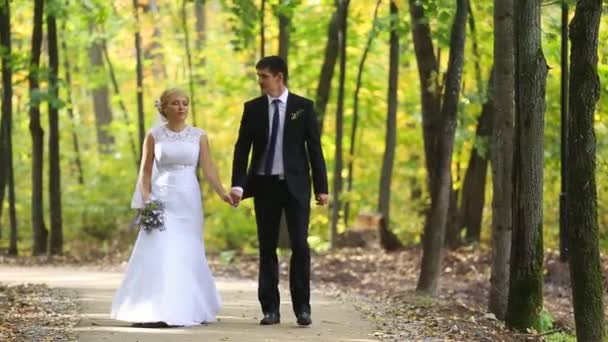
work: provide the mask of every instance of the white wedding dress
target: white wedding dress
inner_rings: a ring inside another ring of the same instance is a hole
[[[179,132],[175,132],[162,125],[150,130],[155,142],[154,150],[155,158],[151,189],[151,197],[162,201],[165,206],[165,230],[147,232],[140,230],[132,252],[122,284],[116,293],[112,305],[111,317],[118,320],[138,323],[155,322],[164,322],[169,325],[188,326],[215,321],[220,308],[220,298],[212,275],[207,262],[202,235],[204,224],[200,188],[195,172],[199,156],[200,136],[206,133],[203,130],[189,126]],[[139,207],[141,193],[137,189],[131,207]]]

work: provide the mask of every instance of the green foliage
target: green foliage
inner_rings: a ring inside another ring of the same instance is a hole
[[[543,310],[538,317],[537,323],[535,325],[535,329],[536,327],[537,331],[542,333],[550,331],[554,326],[554,318],[548,311],[544,310]]]
[[[102,246],[118,236],[131,243],[134,234],[128,228],[135,213],[129,207],[139,161],[131,149],[130,140],[137,137],[132,3],[97,0],[71,1],[67,4],[57,0],[59,39],[68,45],[67,53],[60,52],[60,61],[69,60],[71,66],[74,119],[69,118],[66,110],[67,96],[64,67],[61,63],[59,100],[50,98],[47,92],[47,58],[43,55],[38,76],[42,86],[31,94],[35,104],[51,102],[60,107],[62,194],[66,242],[72,247],[81,241]],[[352,191],[341,195],[352,206],[348,224],[341,223],[340,231],[349,229],[359,212],[376,211],[387,113],[388,43],[390,26],[398,23],[401,47],[398,96],[397,142],[392,186],[390,227],[405,244],[418,243],[429,203],[423,145],[418,72],[411,40],[411,23],[407,4],[401,5],[398,17],[391,17],[386,1],[381,5],[377,22],[371,20],[374,1],[350,1],[345,100],[345,132],[350,132],[355,81],[363,48],[370,34],[374,39],[363,74],[359,105],[359,130],[354,155],[345,157],[354,162],[354,185]],[[205,48],[193,50],[196,60],[206,62],[195,65],[194,73],[206,81],[196,84],[192,98],[196,100],[198,124],[208,132],[213,155],[224,185],[229,186],[232,152],[244,101],[259,95],[253,65],[259,53],[259,0],[221,0],[221,6],[208,6]],[[334,1],[269,0],[265,15],[267,53],[278,51],[278,12],[292,18],[290,54],[290,90],[314,99],[322,63],[329,20],[335,8]],[[21,250],[26,250],[30,241],[31,147],[28,113],[30,98],[27,81],[30,57],[32,9],[28,1],[12,1],[12,50],[11,63],[14,73],[14,147],[17,206]],[[487,157],[489,139],[475,139],[477,120],[484,102],[493,51],[493,2],[476,2],[472,8],[476,22],[480,59],[472,58],[470,29],[468,35],[453,166],[455,187],[460,185],[473,147]],[[160,5],[158,14],[141,12],[142,39],[146,50],[153,42],[159,45],[144,52],[144,107],[147,129],[154,120],[154,101],[165,87],[188,85],[181,16],[181,2]],[[553,248],[557,243],[560,184],[560,49],[560,6],[547,4],[543,9],[543,51],[550,67],[547,83],[547,109],[545,114],[544,237],[547,246]],[[251,200],[236,209],[226,205],[204,185],[205,241],[209,251],[255,251],[258,246]],[[608,249],[608,59],[608,19],[603,17],[598,49],[601,95],[596,112],[598,212],[601,248]],[[441,51],[439,73],[434,76],[440,84],[446,72],[450,32],[455,5],[452,0],[419,0],[426,12],[436,52]],[[91,88],[110,85],[113,124],[104,128],[116,138],[111,153],[102,155],[98,150]],[[336,67],[322,140],[329,171],[333,169],[337,81]],[[312,206],[309,245],[318,250],[327,249],[329,236],[328,209]],[[89,53],[90,46],[105,39],[116,74],[120,92],[115,95],[109,82],[107,66],[92,68]],[[488,242],[491,216],[491,187],[488,179],[482,236]],[[78,184],[73,133],[79,141],[85,184]],[[43,129],[47,132],[47,105],[42,105],[41,110]],[[478,84],[474,62],[481,66],[482,84]],[[194,29],[195,13],[190,10],[189,25]],[[7,227],[8,217],[3,214],[0,225]],[[119,106],[119,98],[126,104],[126,114]],[[159,64],[165,71],[159,74],[153,69]],[[350,140],[344,139],[344,149],[350,148]],[[154,27],[159,29],[159,36],[153,36]],[[6,244],[7,234],[3,234],[1,243]],[[45,161],[45,187],[48,182]]]
[[[235,35],[230,41],[235,51],[242,51],[255,46],[257,22],[260,17],[260,12],[253,0],[222,0],[222,5],[232,14],[228,20]]]

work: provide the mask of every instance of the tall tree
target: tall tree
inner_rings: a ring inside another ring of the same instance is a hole
[[[492,91],[494,71],[491,71],[486,93],[483,86],[481,66],[481,55],[479,48],[475,18],[473,8],[470,3],[469,10],[469,27],[471,38],[474,61],[475,77],[477,85],[477,95],[481,98],[487,95],[478,119],[474,145],[465,175],[462,188],[462,199],[457,221],[459,226],[456,230],[460,239],[462,228],[466,229],[466,241],[471,242],[480,242],[481,228],[485,198],[486,179],[489,157],[489,144],[492,128],[492,122],[494,114],[494,104]]]
[[[181,8],[182,27],[184,34],[184,44],[186,55],[188,70],[188,78],[190,98],[190,111],[193,125],[196,126],[197,124],[196,116],[195,99],[196,98],[194,85],[195,81],[192,58],[192,53],[190,47],[190,36],[188,27],[188,15],[187,6],[188,0],[183,0]]]
[[[492,124],[492,131],[491,152],[493,196],[492,201],[492,262],[488,308],[497,318],[504,320],[507,310],[509,278],[509,264],[511,249],[512,219],[512,177],[513,143],[514,105],[514,51],[513,28],[513,0],[494,0],[494,68],[495,72],[494,87],[494,107],[495,113]]]
[[[541,0],[515,1],[514,10],[515,62],[515,123],[513,169],[513,228],[508,308],[506,322],[508,326],[518,329],[525,329],[535,326],[542,309],[543,259],[543,237],[542,233],[543,219],[542,191],[543,187],[543,133],[545,105],[545,92],[547,68],[541,45]]]
[[[109,77],[114,89],[114,94],[118,96],[118,103],[122,113],[125,124],[130,127],[131,125],[131,121],[129,113],[123,99],[120,95],[121,94],[120,87],[117,80],[116,74],[114,70],[113,63],[108,50],[106,40],[105,38],[100,39],[100,45],[108,70]],[[136,167],[139,168],[139,159],[140,161],[139,153],[134,140],[133,136],[129,132],[128,138],[131,149],[134,159]],[[143,126],[143,121],[140,116],[139,120],[138,125]]]
[[[279,48],[278,55],[288,64],[289,50],[290,41],[291,19],[290,4],[290,0],[280,0],[277,7],[279,26]]]
[[[332,15],[328,28],[327,37],[322,67],[319,81],[316,92],[315,103],[315,111],[317,115],[321,134],[322,134],[326,108],[330,96],[331,88],[331,84],[333,77],[334,71],[338,56],[339,46],[339,29],[341,13],[340,15],[341,6],[339,0],[335,0],[335,5],[336,9]]]
[[[599,234],[597,210],[596,167],[596,141],[594,129],[594,120],[595,106],[600,94],[600,85],[597,67],[598,63],[598,40],[602,6],[600,0],[578,0],[570,27],[571,53],[570,61],[571,65],[569,103],[569,130],[567,146],[568,150],[567,189],[578,189],[568,194],[568,198],[566,202],[569,237],[569,246],[570,270],[577,339],[581,341],[597,342],[604,341],[606,337],[603,297],[602,270],[598,242]]]
[[[466,228],[466,240],[469,242],[479,242],[481,234],[482,213],[485,201],[485,193],[486,179],[489,156],[488,149],[492,131],[492,124],[495,110],[494,107],[494,94],[493,89],[494,71],[491,71],[486,100],[482,107],[481,115],[478,118],[474,145],[465,175],[462,190],[462,198],[459,216],[459,228]]]
[[[59,95],[59,84],[58,80],[59,58],[57,37],[56,18],[58,8],[56,3],[51,2],[53,6],[48,9],[47,18],[49,66],[49,93],[50,97],[49,106],[49,196],[50,218],[50,253],[54,255],[62,254],[63,246],[62,212],[61,197],[60,149],[59,118],[58,112],[60,104]]]
[[[560,251],[560,260],[567,263],[568,257],[567,219],[566,204],[568,192],[567,189],[567,148],[566,144],[568,137],[568,53],[568,22],[569,18],[568,11],[568,0],[562,0],[561,42],[561,91],[560,95],[561,99],[561,144],[560,148],[561,160],[561,180],[559,233]]]
[[[32,255],[46,254],[47,246],[48,232],[44,223],[43,198],[43,139],[44,133],[41,126],[39,105],[40,99],[39,74],[41,49],[42,41],[42,33],[44,4],[44,0],[35,0],[34,5],[34,13],[32,41],[28,81],[29,79],[30,105],[29,112],[30,120],[29,127],[32,139],[32,186],[31,207],[33,238],[33,246]]]
[[[9,255],[18,255],[17,236],[17,221],[15,205],[15,187],[12,148],[12,100],[13,96],[12,77],[11,54],[11,27],[10,0],[3,0],[0,4],[0,57],[2,64],[2,105],[1,110],[2,118],[0,124],[0,161],[2,165],[0,168],[0,198],[0,217],[2,212],[4,192],[8,187],[9,212],[10,230]]]
[[[139,14],[139,9],[138,0],[133,0],[133,7],[135,22],[134,45],[135,43],[136,72],[136,80],[137,84],[136,89],[136,94],[138,114],[138,126],[139,146],[143,146],[145,133],[143,101],[143,77],[142,54]],[[135,159],[139,161],[139,158]]]
[[[197,59],[198,63],[197,69],[204,68],[206,64],[206,60],[204,56],[204,52],[207,38],[206,30],[207,31],[206,3],[206,0],[195,0],[196,33],[196,48],[199,54],[203,56]],[[204,76],[199,76],[198,81],[201,86],[206,86],[206,80]]]
[[[343,160],[342,142],[343,136],[344,97],[344,93],[346,68],[346,50],[347,38],[348,8],[350,0],[340,0],[340,23],[339,27],[340,63],[340,68],[338,92],[338,96],[335,129],[336,132],[334,166],[333,187],[332,191],[334,195],[331,207],[331,220],[330,241],[332,248],[336,246],[338,231],[337,229],[341,207],[342,178]]]
[[[398,7],[394,0],[390,0],[390,7],[391,21],[390,36],[389,69],[388,97],[387,95],[388,107],[386,122],[385,145],[385,149],[380,177],[379,191],[378,210],[382,217],[382,223],[379,228],[380,243],[384,249],[393,250],[401,247],[399,241],[390,230],[390,201],[392,174],[394,163],[394,157],[396,144],[397,109],[398,103],[397,92],[399,68],[399,58]]]
[[[260,10],[259,14],[260,32],[260,58],[263,58],[265,55],[265,12],[266,0],[261,0]]]
[[[114,143],[114,137],[108,131],[108,126],[113,122],[113,114],[110,105],[110,100],[108,88],[104,73],[102,40],[98,37],[94,36],[88,50],[90,63],[94,77],[92,81],[92,87],[93,107],[95,115],[98,150],[102,153],[109,153]],[[94,24],[90,24],[90,31],[92,35],[95,33]]]
[[[363,71],[368,54],[374,39],[377,35],[377,23],[378,13],[382,0],[377,0],[374,10],[372,20],[372,27],[368,33],[368,37],[361,59],[359,63],[353,99],[353,120],[351,128],[350,137],[349,152],[347,166],[348,171],[347,176],[347,192],[350,193],[353,187],[354,170],[355,148],[359,118],[359,95],[362,84]],[[350,201],[346,201],[344,204],[344,221],[345,225],[348,225],[350,206]]]
[[[441,270],[442,254],[442,248],[444,241],[452,188],[451,171],[452,156],[454,141],[463,63],[468,9],[468,0],[457,0],[457,7],[451,31],[450,46],[446,84],[441,112],[441,133],[437,147],[438,159],[438,180],[437,187],[431,190],[435,192],[431,197],[431,208],[429,224],[425,228],[423,243],[423,252],[420,275],[417,288],[419,291],[435,295],[438,287],[438,282]]]
[[[74,149],[74,164],[76,167],[78,182],[80,185],[84,185],[84,172],[82,164],[81,153],[79,141],[76,128],[77,126],[76,119],[74,113],[74,106],[72,92],[72,88],[71,65],[68,56],[68,52],[67,39],[62,39],[61,44],[62,52],[64,56],[63,61],[63,66],[65,74],[65,80],[67,111],[71,123],[72,135],[72,145]],[[67,19],[62,20],[62,32],[64,37],[66,37],[66,25]]]
[[[161,42],[162,38],[162,33],[159,24],[159,10],[157,0],[150,0],[144,8],[151,13],[154,20],[152,38],[150,44],[148,44],[145,50],[144,57],[145,58],[153,60],[152,67],[152,71],[155,79],[167,78],[166,66],[165,65]],[[197,19],[198,17],[198,11],[197,13]]]

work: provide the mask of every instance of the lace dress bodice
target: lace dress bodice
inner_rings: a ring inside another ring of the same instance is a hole
[[[167,171],[195,168],[197,164],[199,155],[200,137],[206,133],[203,130],[195,127],[187,126],[180,132],[172,131],[164,125],[152,129],[151,133],[155,142],[154,150],[156,166],[160,172]]]

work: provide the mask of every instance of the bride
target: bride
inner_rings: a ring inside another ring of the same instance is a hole
[[[189,326],[214,321],[220,308],[220,298],[207,262],[202,238],[203,216],[200,187],[195,172],[198,163],[215,191],[224,201],[231,203],[231,199],[222,186],[215,166],[211,159],[207,135],[202,129],[190,126],[185,123],[188,112],[189,99],[185,92],[179,89],[168,89],[163,92],[158,109],[165,123],[151,129],[145,138],[139,177],[131,206],[140,209],[150,200],[160,200],[164,205],[164,230],[140,231],[134,246],[122,284],[116,293],[112,305],[111,318],[131,322],[136,326]]]

